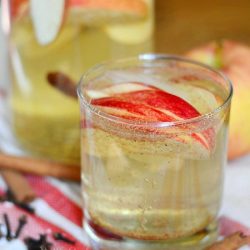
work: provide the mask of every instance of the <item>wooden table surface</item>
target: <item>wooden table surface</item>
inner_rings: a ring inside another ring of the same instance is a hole
[[[193,47],[208,41],[225,38],[248,43],[250,46],[250,0],[213,0],[209,1],[199,0],[155,0],[156,20],[155,42],[156,44],[156,52],[173,53],[181,53]]]

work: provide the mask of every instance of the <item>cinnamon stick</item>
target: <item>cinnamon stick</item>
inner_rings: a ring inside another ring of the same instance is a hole
[[[76,84],[70,77],[65,74],[61,72],[57,71],[58,72],[52,72],[48,73],[47,78],[48,81],[50,85],[56,88],[62,92],[63,93],[74,98],[77,98],[76,88]]]
[[[13,194],[16,201],[23,203],[29,202],[35,199],[36,197],[35,193],[25,178],[19,173],[13,170],[9,170],[6,169],[2,170],[1,169],[1,174],[3,177],[6,183]]]
[[[78,166],[72,165],[68,165],[37,159],[35,159],[27,157],[21,157],[13,156],[2,153],[0,153],[0,169],[4,169],[13,170],[19,171],[23,173],[29,173],[44,176],[50,176],[58,178],[71,180],[76,181],[80,181],[80,167]]]
[[[205,249],[206,250],[236,250],[245,245],[250,244],[250,236],[247,236],[245,235],[241,232],[237,232],[231,235],[230,235],[223,240],[219,242],[214,243],[213,245]]]

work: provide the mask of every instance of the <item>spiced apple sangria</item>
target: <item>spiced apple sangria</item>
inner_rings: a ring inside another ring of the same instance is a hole
[[[81,111],[82,192],[84,200],[85,228],[95,249],[169,249],[173,250],[186,249],[201,249],[216,238],[217,226],[216,219],[220,207],[223,184],[223,169],[226,162],[228,122],[232,89],[230,81],[221,74],[201,64],[182,58],[171,56],[146,54],[135,58],[108,62],[98,65],[90,70],[82,77],[78,89]]]

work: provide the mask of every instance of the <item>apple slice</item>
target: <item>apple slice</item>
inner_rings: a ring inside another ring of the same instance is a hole
[[[28,0],[12,0],[11,3],[11,16],[14,20],[19,18],[23,16],[24,14],[28,12]]]
[[[104,28],[108,36],[114,41],[123,44],[128,45],[132,45],[139,44],[145,42],[150,39],[154,31],[153,2],[152,0],[144,0],[147,4],[148,8],[148,15],[146,19],[142,20],[138,20],[135,22],[131,23],[121,24],[117,23],[108,25]]]
[[[124,109],[133,113],[138,111],[143,115],[149,115],[147,118],[148,122],[159,121],[167,122],[180,120],[192,118],[196,117],[200,115],[200,113],[188,103],[181,98],[177,96],[168,93],[154,87],[151,89],[132,91],[126,93],[116,94],[109,97],[105,97],[91,100],[91,103],[98,106],[111,107],[122,109]],[[161,113],[160,117],[156,119],[155,115],[150,116],[150,111],[154,113],[153,111]],[[137,110],[140,109],[140,111]]]
[[[172,70],[165,70],[170,72],[163,76],[159,75],[149,75],[139,70],[132,70],[129,72],[124,73],[124,71],[120,70],[109,71],[105,75],[105,79],[112,82],[128,82],[132,81],[139,82],[143,82],[145,86],[150,85],[151,87],[154,86],[164,91],[174,95],[180,96],[202,114],[208,113],[212,111],[217,108],[221,104],[222,100],[218,100],[218,97],[211,92],[206,89],[207,84],[207,80],[203,80],[204,75],[198,76],[194,76],[193,74],[185,72],[182,75],[180,70],[175,74],[174,78],[172,77],[173,73]],[[101,95],[91,98],[98,98],[105,97],[108,95],[106,94],[102,96],[103,90],[97,92]],[[119,90],[123,87],[119,85],[117,87]],[[105,91],[109,91],[106,87]],[[93,91],[93,95],[94,93],[97,91]],[[125,93],[127,90],[125,88]]]
[[[99,24],[110,23],[110,22],[114,23],[135,20],[139,20],[144,18],[148,13],[148,9],[147,5],[144,0],[69,0],[68,4],[70,15],[70,19],[85,24]]]
[[[140,122],[141,121],[150,123],[155,122],[168,122],[181,121],[197,117],[201,115],[193,106],[181,98],[175,95],[166,92],[153,86],[146,85],[142,83],[122,83],[113,87],[108,87],[98,91],[104,93],[102,94],[95,95],[87,89],[87,94],[91,98],[90,103],[96,107],[96,109],[100,110],[114,116]],[[167,128],[159,131],[152,129],[149,130],[155,133],[166,134],[166,138],[169,138],[173,141],[178,144],[192,145],[196,148],[202,148],[207,152],[202,155],[209,155],[214,147],[214,138],[215,133],[212,127],[201,132],[196,132],[189,134],[170,135]],[[120,91],[118,91],[118,86],[120,86]],[[140,85],[142,89],[138,89]],[[94,97],[98,95],[98,99]]]
[[[65,7],[65,0],[30,0],[30,6],[31,16],[33,23],[35,31],[35,34],[38,41],[40,45],[46,45],[52,42],[57,36],[62,25]]]
[[[116,94],[127,93],[129,89],[129,92],[150,89],[147,85],[136,82],[129,82],[125,84],[113,85],[110,86],[100,90],[87,90],[87,96],[92,99],[107,97],[112,96]]]

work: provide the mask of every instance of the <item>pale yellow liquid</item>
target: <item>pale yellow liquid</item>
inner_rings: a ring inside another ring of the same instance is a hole
[[[135,133],[134,139],[126,138],[122,134],[109,132],[105,127],[98,129],[98,117],[96,121],[96,128],[82,128],[82,140],[83,172],[82,176],[83,184],[83,190],[87,220],[112,233],[119,236],[145,240],[164,240],[175,239],[193,235],[205,229],[215,221],[219,209],[223,182],[223,170],[226,154],[226,137],[228,122],[228,116],[224,111],[219,120],[214,121],[212,126],[216,130],[215,149],[208,155],[204,154],[199,148],[176,143],[167,138],[142,140],[136,138],[136,133],[131,130],[131,134]],[[223,91],[214,88],[206,82],[189,82],[189,86],[182,86],[181,89],[189,90],[189,100],[193,99],[196,108],[204,111],[206,104],[198,99],[200,93],[196,90],[197,84],[200,89],[212,89],[209,94],[212,99],[212,103],[217,107],[223,99]],[[90,118],[86,113],[86,119]]]
[[[49,85],[46,79],[48,73],[54,71],[59,71],[64,73],[71,77],[77,83],[83,73],[90,67],[102,61],[113,58],[136,55],[143,52],[152,51],[153,47],[152,39],[153,23],[152,9],[146,18],[139,21],[127,22],[123,19],[123,23],[118,25],[127,31],[123,34],[127,38],[126,32],[131,34],[131,30],[136,29],[139,37],[138,31],[145,35],[142,40],[134,41],[123,41],[121,34],[110,36],[110,24],[104,23],[91,23],[91,19],[86,26],[77,16],[67,20],[55,41],[48,45],[44,46],[40,45],[36,38],[30,17],[25,17],[13,22],[13,27],[11,37],[12,48],[11,53],[11,58],[13,85],[13,90],[11,100],[13,119],[13,129],[21,148],[30,154],[38,156],[68,163],[79,163],[80,159],[79,138],[79,109],[77,101],[61,93]],[[153,1],[148,1],[150,7]]]

